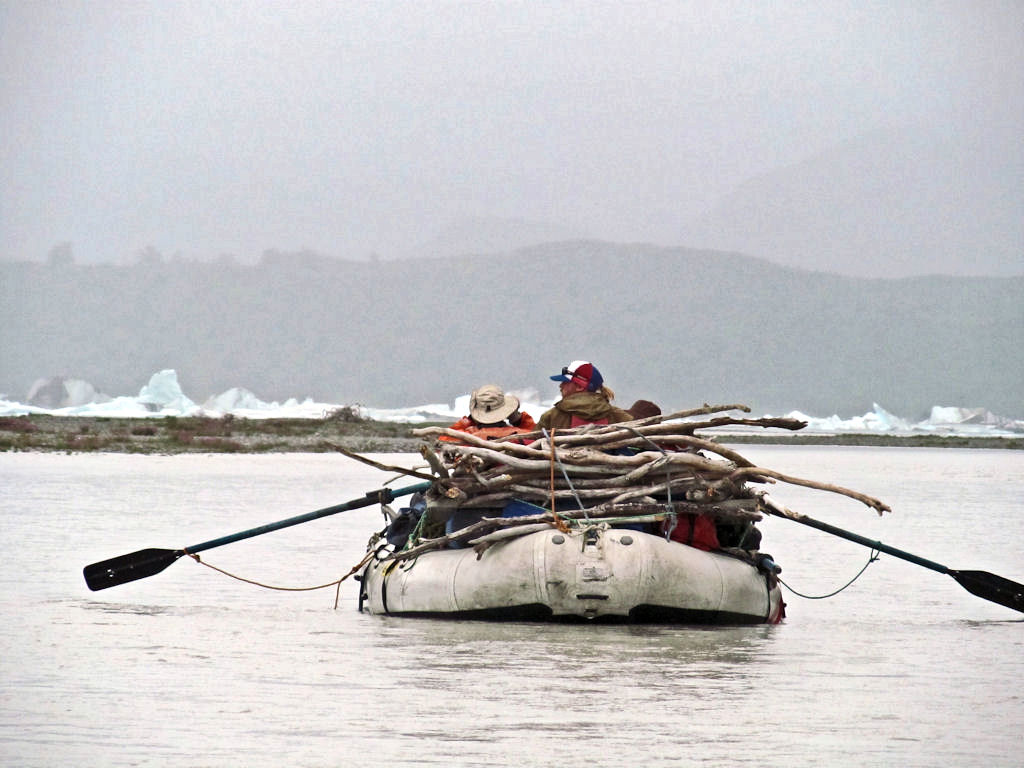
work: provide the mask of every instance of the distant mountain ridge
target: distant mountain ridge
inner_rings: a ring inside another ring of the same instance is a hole
[[[560,226],[549,222],[543,222],[478,216],[455,220],[440,229],[433,237],[410,250],[409,257],[452,257],[456,256],[506,253],[518,249],[551,242],[579,239],[588,239],[588,235],[578,229]]]
[[[37,379],[58,375],[85,379],[104,392],[135,392],[154,369],[176,368],[184,388],[200,399],[242,385],[266,400],[310,396],[317,400],[385,407],[448,401],[487,381],[556,395],[548,376],[574,358],[593,359],[624,406],[643,397],[672,409],[706,402],[745,403],[762,413],[800,409],[813,414],[862,414],[875,402],[910,419],[925,418],[933,405],[983,407],[1006,417],[1020,417],[1024,408],[1024,279],[924,277],[895,280],[868,280],[788,268],[739,254],[591,241],[569,241],[524,248],[503,256],[356,262],[280,253],[258,265],[180,262],[85,266],[0,262],[0,390],[20,399]]]

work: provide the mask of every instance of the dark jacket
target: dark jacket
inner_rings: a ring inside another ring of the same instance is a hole
[[[538,426],[547,429],[562,429],[578,425],[573,423],[575,416],[578,423],[618,423],[635,419],[628,411],[613,406],[601,392],[584,391],[571,394],[559,401],[550,409],[543,414],[538,421]]]

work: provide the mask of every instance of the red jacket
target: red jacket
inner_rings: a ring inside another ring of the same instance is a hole
[[[486,440],[495,439],[514,434],[521,434],[531,432],[537,429],[534,419],[527,412],[521,412],[521,418],[517,427],[506,424],[495,426],[483,427],[478,425],[467,415],[450,426],[449,429],[466,432]],[[457,438],[445,435],[439,438],[444,441],[458,442]]]

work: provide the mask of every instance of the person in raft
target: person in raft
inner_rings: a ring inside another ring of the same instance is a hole
[[[589,424],[608,424],[634,420],[633,414],[611,404],[614,394],[611,389],[604,385],[602,375],[591,362],[577,360],[564,367],[560,374],[549,377],[554,381],[559,381],[562,398],[540,417],[538,426],[545,429],[574,427]]]
[[[466,432],[484,439],[495,439],[514,434],[527,433],[536,430],[536,423],[529,413],[520,411],[520,402],[517,397],[504,393],[498,385],[488,384],[473,391],[470,398],[469,414],[451,425],[450,429]],[[442,440],[455,441],[456,438],[445,436]]]
[[[662,415],[662,410],[658,405],[651,401],[642,399],[636,401],[627,410],[632,416],[636,420]]]

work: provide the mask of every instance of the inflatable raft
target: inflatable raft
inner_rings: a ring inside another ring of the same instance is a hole
[[[726,553],[705,551],[649,533],[597,523],[561,530],[548,523],[526,524],[477,539],[473,547],[435,550],[398,560],[388,546],[380,548],[361,574],[360,608],[371,613],[405,616],[531,620],[585,620],[729,625],[779,622],[785,613],[776,576],[777,568],[766,555],[757,564]]]
[[[763,516],[763,503],[747,482],[761,480],[760,469],[726,446],[693,434],[694,430],[749,422],[725,417],[699,422],[681,420],[734,406],[706,406],[698,409],[611,425],[596,424],[487,439],[450,428],[428,427],[413,432],[431,442],[420,449],[432,473],[375,465],[427,480],[427,489],[398,514],[385,507],[388,526],[370,540],[360,569],[360,609],[374,614],[467,618],[726,624],[776,623],[785,617],[776,564],[760,548],[760,533],[754,525]],[[788,418],[752,421],[755,426],[796,429],[804,424]]]

